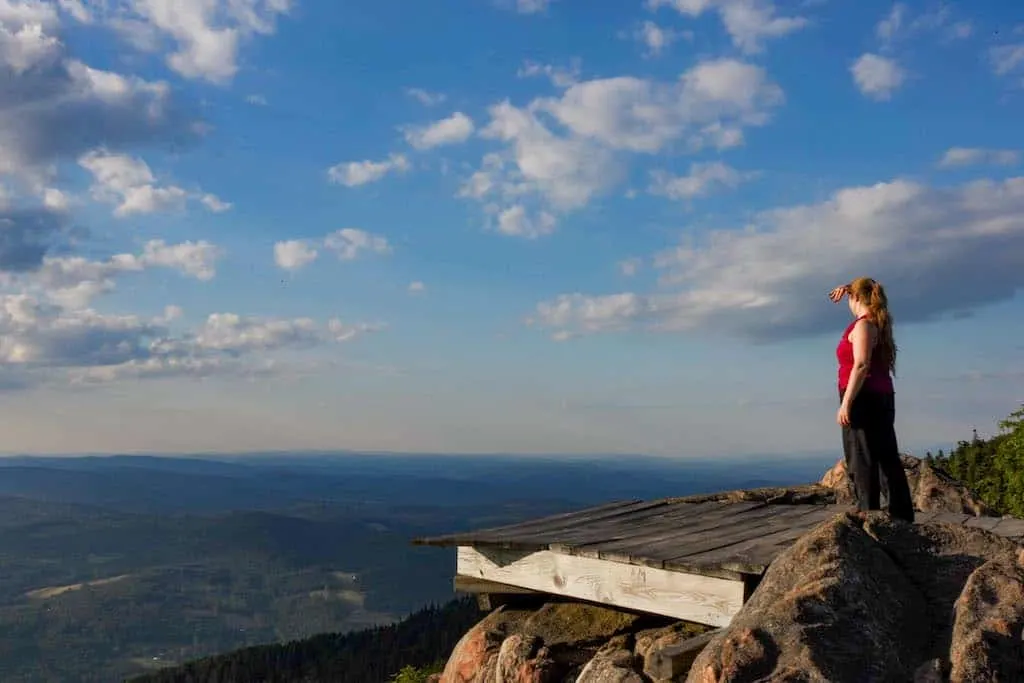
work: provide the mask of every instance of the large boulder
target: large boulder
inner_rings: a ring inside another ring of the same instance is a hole
[[[966,486],[934,467],[926,461],[909,455],[900,456],[910,487],[915,509],[919,511],[943,511],[970,514],[976,516],[986,516],[995,515],[994,511]],[[819,482],[819,486],[834,492],[834,502],[840,504],[854,503],[854,496],[851,482],[848,476],[844,460],[840,458],[834,466],[828,470]],[[883,485],[883,503],[885,496],[885,489]]]
[[[491,613],[464,635],[454,649],[440,678],[440,683],[552,683],[575,679],[586,669],[585,681],[596,683],[617,680],[625,682],[636,680],[629,675],[643,669],[643,658],[633,652],[637,634],[649,634],[652,626],[672,631],[665,618],[644,616],[603,607],[571,602],[552,602],[535,609],[510,609],[503,607]],[[687,629],[674,629],[681,634]]]
[[[762,680],[783,680],[800,672],[804,681],[852,681],[910,680],[925,651],[927,634],[920,632],[918,618],[927,609],[923,596],[879,545],[851,517],[840,516],[804,536],[771,564],[756,591],[719,637],[715,637],[694,663],[687,680],[702,683],[717,683]]]
[[[647,681],[681,680],[677,674],[684,676],[697,652],[707,643],[699,638],[709,627],[658,617],[644,616],[592,605],[569,602],[552,602],[535,609],[499,608],[487,616],[463,636],[451,654],[437,683],[561,683],[566,680],[581,683],[643,683]]]
[[[1018,562],[1004,558],[987,562],[972,574],[956,603],[950,650],[950,683],[968,683],[976,681],[1019,681],[1024,680],[1024,582],[1024,570]]]
[[[766,572],[758,588],[729,625],[715,636],[695,661],[687,679],[693,683],[738,683],[742,681],[820,681],[860,683],[933,680],[949,669],[966,670],[968,660],[975,667],[957,681],[1017,680],[999,675],[993,662],[1007,662],[1014,655],[987,635],[997,623],[1020,642],[1024,596],[1010,567],[1017,567],[1017,547],[1012,542],[977,528],[938,524],[911,525],[896,521],[881,513],[872,513],[865,521],[851,515],[840,515],[816,528],[778,556]],[[976,615],[972,621],[960,613]],[[984,569],[992,564],[1003,569]]]

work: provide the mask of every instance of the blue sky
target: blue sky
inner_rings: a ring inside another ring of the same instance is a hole
[[[898,325],[898,427],[904,448],[917,450],[988,432],[1024,398],[1024,170],[1024,7],[994,0],[976,3],[731,0],[440,0],[436,2],[291,0],[0,0],[0,214],[0,435],[8,452],[235,451],[314,448],[451,452],[644,453],[678,456],[808,452],[838,455],[834,348],[849,311],[826,301],[828,288],[864,273],[886,283]]]

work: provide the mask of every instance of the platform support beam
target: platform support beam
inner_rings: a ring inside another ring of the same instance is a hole
[[[635,611],[665,616],[718,627],[726,626],[742,606],[745,595],[744,582],[561,553],[548,550],[538,551],[521,551],[484,547],[458,546],[456,573],[465,586],[469,579],[489,581],[517,588]]]

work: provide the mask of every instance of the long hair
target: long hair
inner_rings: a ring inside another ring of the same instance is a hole
[[[896,365],[897,347],[893,333],[893,318],[888,306],[887,298],[883,285],[871,278],[863,277],[852,281],[849,286],[849,294],[858,301],[864,303],[869,311],[868,316],[877,327],[879,332],[878,343],[878,351],[882,353],[891,372],[895,375]]]

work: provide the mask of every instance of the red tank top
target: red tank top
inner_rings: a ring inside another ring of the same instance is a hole
[[[873,352],[867,375],[861,388],[880,393],[893,393],[894,389],[888,365],[883,354]],[[846,390],[853,367],[854,361],[853,344],[847,339],[857,323],[866,316],[862,316],[852,322],[843,333],[836,349],[836,354],[838,362],[838,387],[841,394]]]

